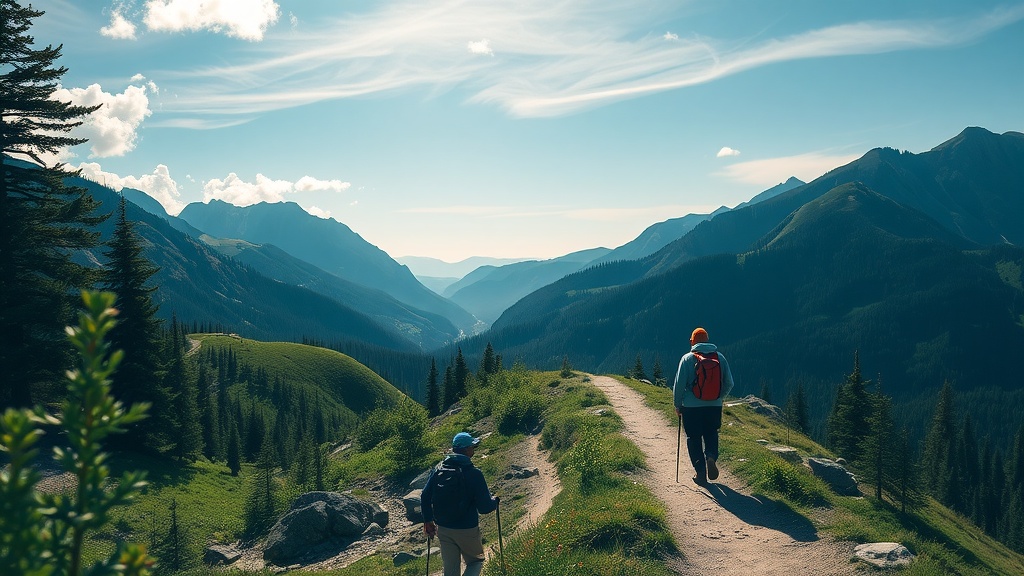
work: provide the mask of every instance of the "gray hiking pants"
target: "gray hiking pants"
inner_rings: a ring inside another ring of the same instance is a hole
[[[485,556],[481,533],[479,526],[468,529],[456,529],[444,527],[439,525],[437,533],[442,559],[444,576],[480,576]],[[465,571],[460,574],[460,569],[462,561],[465,561],[466,567]]]

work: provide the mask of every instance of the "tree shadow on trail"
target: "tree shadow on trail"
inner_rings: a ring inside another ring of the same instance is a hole
[[[813,542],[819,540],[818,532],[808,519],[796,512],[785,503],[762,496],[751,496],[739,493],[725,485],[712,483],[706,487],[710,496],[726,510],[748,524],[764,527],[784,533],[799,542]]]

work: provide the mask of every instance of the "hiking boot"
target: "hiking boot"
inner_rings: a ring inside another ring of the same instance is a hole
[[[719,471],[717,467],[715,459],[708,458],[706,461],[707,467],[707,478],[713,481],[718,479],[719,475]]]
[[[708,486],[708,480],[706,475],[701,473],[697,473],[692,477],[692,481],[696,484],[702,486]]]

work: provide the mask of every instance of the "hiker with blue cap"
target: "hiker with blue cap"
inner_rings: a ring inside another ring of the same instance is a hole
[[[444,576],[459,576],[461,564],[465,561],[466,567],[461,576],[478,576],[481,572],[485,556],[479,522],[479,515],[496,511],[500,498],[492,496],[481,471],[471,463],[471,459],[481,439],[461,431],[452,438],[452,450],[431,473],[421,493],[421,504],[424,521],[423,529],[429,539],[437,536],[440,545]]]

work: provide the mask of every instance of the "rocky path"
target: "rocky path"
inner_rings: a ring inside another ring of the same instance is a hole
[[[667,507],[670,529],[685,558],[673,568],[680,574],[728,576],[807,574],[824,575],[848,575],[856,573],[850,561],[852,545],[834,542],[818,535],[813,525],[801,516],[753,497],[744,482],[731,474],[726,466],[720,466],[722,476],[706,489],[691,482],[692,470],[686,452],[684,437],[678,484],[675,480],[677,428],[666,423],[662,414],[648,407],[642,396],[613,378],[596,376],[592,382],[607,395],[612,405],[625,422],[624,435],[645,453],[649,470],[642,475],[644,483]]]

